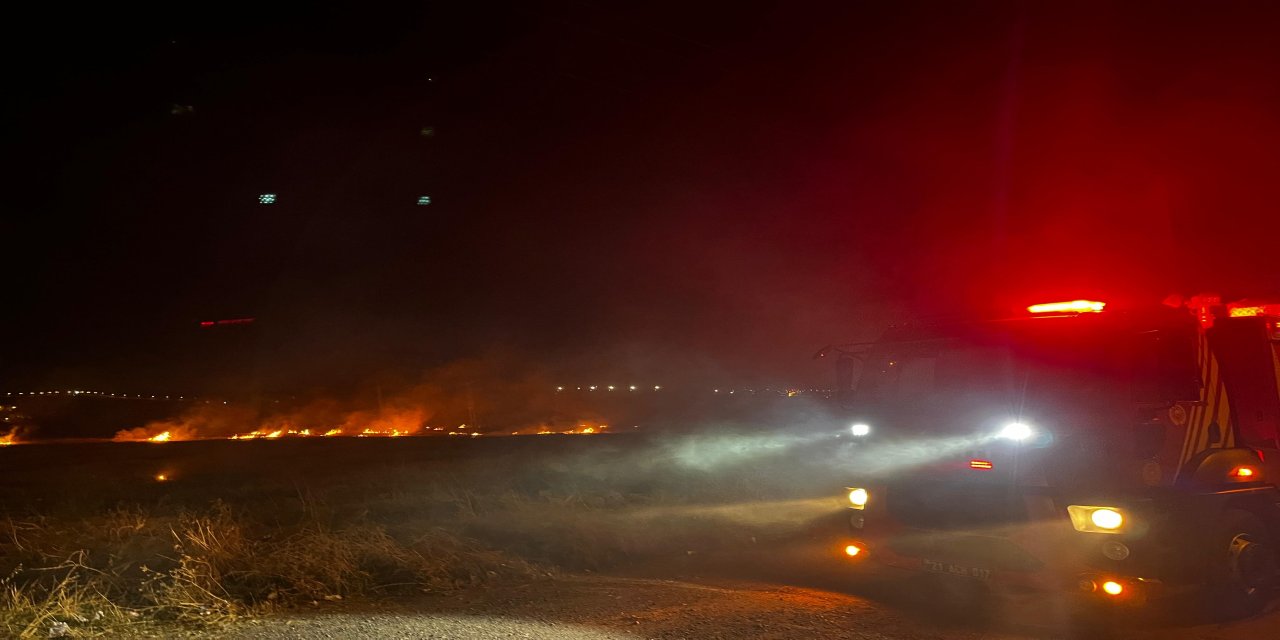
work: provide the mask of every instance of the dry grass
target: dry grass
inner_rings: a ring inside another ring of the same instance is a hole
[[[5,510],[0,517],[0,636],[45,637],[62,624],[72,638],[120,634],[122,626],[160,621],[208,625],[281,607],[322,605],[329,600],[446,592],[492,580],[541,578],[557,568],[607,570],[738,545],[743,550],[781,529],[784,535],[830,507],[804,499],[838,484],[821,464],[805,468],[795,460],[822,460],[816,456],[775,454],[772,447],[745,448],[739,442],[700,444],[692,456],[667,446],[616,447],[602,439],[603,446],[558,452],[549,440],[540,451],[528,451],[524,440],[495,444],[491,454],[454,457],[436,443],[265,443],[261,448],[235,442],[116,449],[95,468],[46,477],[19,473],[0,483]],[[30,450],[30,467],[66,449]],[[162,470],[172,475],[162,484],[151,479]],[[137,456],[131,473],[124,454]],[[759,448],[768,455],[747,455]]]
[[[6,577],[0,584],[0,629],[15,637],[51,636],[50,630],[66,624],[69,632],[71,624],[93,635],[129,622],[138,616],[119,606],[103,593],[104,580],[96,571],[84,564],[82,555],[78,554],[59,565],[32,569],[36,572],[46,572],[51,579],[46,581],[24,582],[18,579],[20,569]]]
[[[208,625],[272,608],[355,597],[412,592],[445,592],[496,578],[531,578],[546,571],[440,529],[425,530],[410,538],[396,539],[374,523],[356,522],[334,529],[314,521],[297,523],[290,527],[264,527],[219,501],[201,512],[185,512],[173,517],[151,517],[137,509],[119,509],[71,524],[47,520],[3,522],[0,557],[10,570],[0,585],[0,636],[49,637],[52,629],[64,628],[70,637],[92,637],[134,623],[162,620]]]

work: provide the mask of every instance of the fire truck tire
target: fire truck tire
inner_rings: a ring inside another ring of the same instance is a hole
[[[1274,534],[1252,512],[1236,509],[1225,510],[1215,529],[1211,547],[1210,586],[1211,603],[1216,614],[1227,616],[1237,616],[1255,613],[1265,605],[1272,595],[1277,583],[1278,560]]]

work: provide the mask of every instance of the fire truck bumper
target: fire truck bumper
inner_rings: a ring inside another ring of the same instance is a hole
[[[912,532],[908,535],[889,537],[860,537],[846,542],[846,548],[857,547],[858,553],[848,558],[850,562],[871,565],[876,571],[902,575],[931,576],[954,583],[970,583],[973,587],[1006,597],[1058,597],[1072,599],[1085,606],[1092,604],[1107,606],[1139,606],[1193,592],[1199,585],[1171,585],[1152,576],[1134,572],[1104,570],[1084,564],[1057,559],[1051,563],[1040,560],[1012,539],[995,536],[930,532]]]

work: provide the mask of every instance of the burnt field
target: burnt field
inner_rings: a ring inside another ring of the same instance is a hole
[[[780,434],[755,431],[700,434],[454,438],[346,438],[148,443],[69,443],[20,445],[1,448],[0,570],[3,580],[2,632],[15,635],[46,635],[52,624],[66,623],[71,634],[91,635],[155,620],[208,625],[267,610],[453,591],[489,582],[543,580],[563,572],[665,573],[740,567],[744,557],[771,559],[753,564],[758,572],[784,571],[786,550],[827,556],[815,563],[830,570],[832,525],[839,520],[840,451],[827,434]]]

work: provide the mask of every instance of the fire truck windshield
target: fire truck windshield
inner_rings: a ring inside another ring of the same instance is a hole
[[[1187,333],[1122,330],[1107,324],[1068,319],[1062,320],[971,325],[902,336],[903,340],[884,340],[867,354],[853,397],[853,404],[862,411],[930,419],[928,423],[994,421],[1028,417],[1038,422],[1077,427],[1128,422],[1136,405],[1171,401],[1194,390],[1176,389],[1166,378],[1173,374],[1184,382],[1194,375],[1194,344]]]

